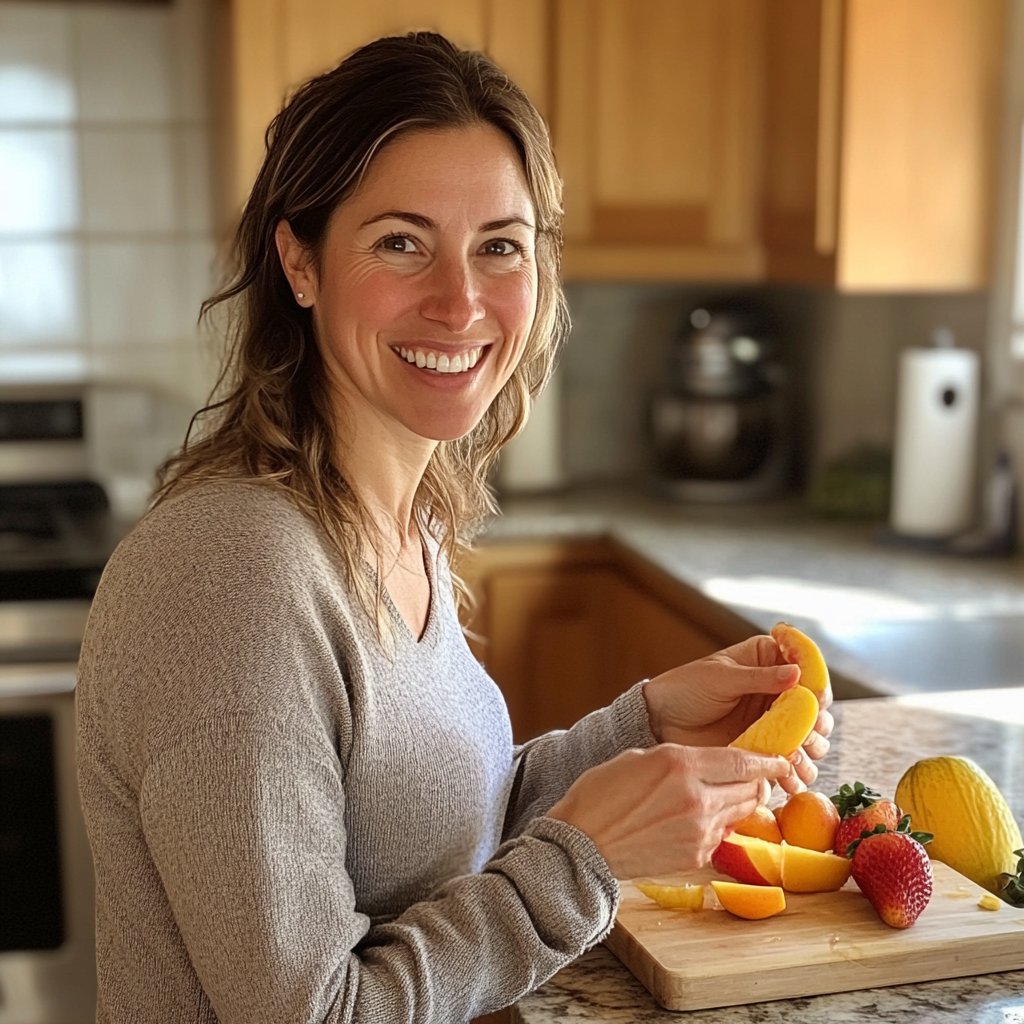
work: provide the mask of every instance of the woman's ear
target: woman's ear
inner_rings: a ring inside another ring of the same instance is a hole
[[[287,220],[281,219],[275,229],[275,240],[282,267],[297,302],[301,307],[310,308],[316,301],[316,281],[312,271],[309,254],[295,236]]]

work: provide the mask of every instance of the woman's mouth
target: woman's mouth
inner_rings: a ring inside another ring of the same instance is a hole
[[[396,346],[392,350],[406,361],[422,369],[432,370],[438,373],[453,374],[462,373],[474,368],[489,346],[481,346],[454,354],[450,354],[427,348]]]

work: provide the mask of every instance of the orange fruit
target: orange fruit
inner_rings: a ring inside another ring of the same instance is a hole
[[[822,793],[806,791],[792,796],[775,814],[785,842],[791,845],[822,852],[831,851],[840,820],[839,813],[829,798]]]
[[[781,843],[782,835],[774,814],[765,805],[759,805],[752,813],[732,826],[735,833],[761,839],[773,843]]]
[[[724,909],[737,916],[752,920],[762,919],[785,911],[786,903],[782,888],[750,885],[713,880],[711,884],[718,899]]]

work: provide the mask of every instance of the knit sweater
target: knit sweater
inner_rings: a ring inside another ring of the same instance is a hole
[[[514,748],[502,694],[468,649],[457,619],[446,565],[430,542],[431,606],[424,635],[417,641],[389,601],[397,647],[390,658],[379,648],[371,621],[347,590],[340,562],[318,527],[275,489],[254,484],[220,483],[201,486],[160,505],[122,542],[107,566],[93,604],[82,652],[78,681],[79,781],[96,869],[98,1020],[104,1024],[299,1024],[303,1022],[459,1023],[513,1002],[603,937],[614,922],[619,886],[589,837],[567,823],[543,816],[582,772],[628,748],[653,744],[640,685],[571,728]]]

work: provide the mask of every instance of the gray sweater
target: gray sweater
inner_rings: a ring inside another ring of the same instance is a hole
[[[197,488],[156,508],[119,547],[104,573],[90,616],[78,680],[80,788],[96,866],[99,1022],[290,1024],[315,1021],[455,1024],[513,1002],[606,935],[614,919],[619,887],[587,835],[544,814],[581,772],[627,748],[653,744],[639,685],[572,728],[514,748],[503,697],[464,643],[445,566],[431,547],[431,605],[425,633],[418,643],[392,606],[398,648],[392,661],[379,650],[368,618],[346,592],[339,564],[317,527],[276,490],[251,484],[220,483]]]

